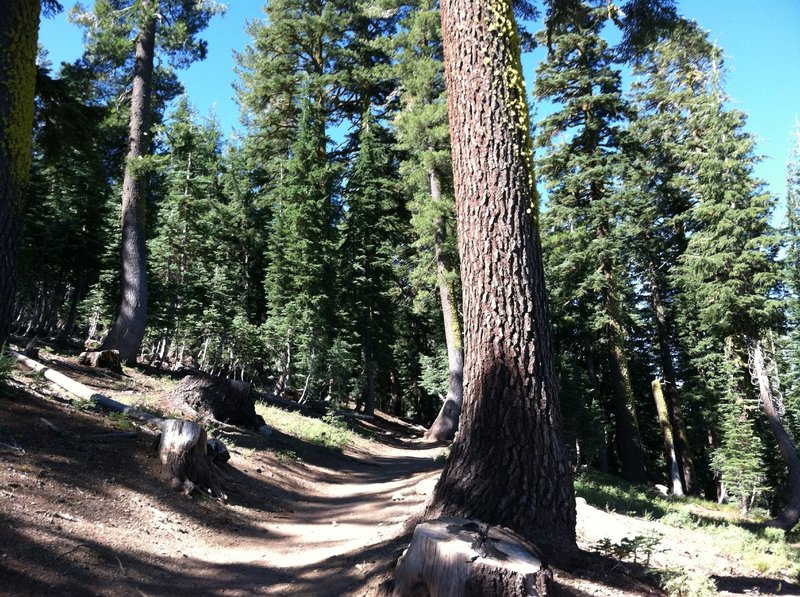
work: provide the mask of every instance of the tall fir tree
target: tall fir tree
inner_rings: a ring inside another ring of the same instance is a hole
[[[311,98],[303,100],[297,138],[292,147],[280,188],[274,193],[275,201],[272,206],[272,223],[269,236],[268,263],[265,282],[269,311],[267,326],[269,349],[275,357],[276,389],[279,393],[296,390],[301,398],[311,395],[320,396],[327,388],[327,354],[333,342],[334,320],[333,294],[335,270],[334,264],[335,232],[331,193],[333,178],[326,151],[325,110]]]
[[[623,197],[618,183],[628,165],[625,152],[626,134],[622,127],[631,111],[622,94],[620,74],[611,49],[601,36],[601,30],[608,21],[609,12],[605,2],[590,1],[557,4],[547,16],[548,59],[538,68],[535,92],[538,99],[550,99],[561,108],[543,120],[538,127],[537,143],[547,150],[540,163],[548,191],[548,208],[543,219],[550,265],[549,274],[554,291],[553,300],[564,312],[560,314],[561,321],[572,321],[571,328],[562,331],[563,344],[577,344],[573,351],[591,351],[602,356],[609,373],[615,436],[622,475],[632,481],[644,481],[647,477],[629,365],[627,306],[627,265],[619,226]]]
[[[400,148],[405,152],[401,173],[407,192],[412,198],[410,205],[416,250],[411,279],[417,290],[417,307],[426,313],[438,308],[443,325],[447,378],[444,387],[434,389],[444,395],[444,401],[426,436],[442,442],[452,440],[457,429],[463,398],[463,345],[460,316],[460,285],[458,277],[458,258],[455,240],[455,229],[446,105],[443,71],[439,12],[436,2],[424,0],[415,4],[401,25],[401,32],[395,37],[397,78],[402,90],[401,99],[402,106],[395,120]],[[428,357],[426,371],[435,371],[438,367],[436,362]],[[442,351],[434,347],[435,359],[441,358]]]
[[[726,109],[721,85],[722,63],[714,61],[706,83],[708,92],[695,96],[688,124],[691,136],[686,148],[691,188],[695,201],[689,215],[691,232],[686,249],[674,271],[674,278],[683,291],[682,299],[686,302],[685,313],[695,319],[684,327],[693,331],[689,339],[700,370],[710,379],[738,363],[747,363],[743,377],[751,380],[788,473],[789,493],[786,505],[769,524],[789,530],[800,520],[800,455],[780,416],[779,373],[775,368],[768,335],[780,324],[781,306],[774,294],[778,281],[775,259],[778,238],[768,222],[774,201],[753,174],[754,142],[744,131],[745,116],[738,111]],[[732,434],[724,434],[716,456],[717,460],[735,458],[742,448],[741,431],[746,428],[739,423],[740,432],[733,442],[725,441]],[[722,355],[723,367],[708,362],[709,354],[698,355],[697,349],[701,338],[710,354]],[[721,426],[738,426],[729,416],[734,410],[720,412]],[[729,390],[727,402],[747,399],[732,396]],[[722,478],[729,487],[734,481],[729,475]],[[746,500],[749,496],[737,495],[738,500]]]
[[[86,27],[87,52],[102,61],[118,67],[124,63],[132,77],[128,134],[128,149],[122,186],[122,223],[121,302],[115,323],[105,339],[103,346],[119,350],[122,360],[135,363],[145,332],[148,299],[147,282],[147,264],[145,247],[146,157],[150,152],[151,98],[153,90],[156,53],[165,56],[174,67],[186,67],[193,61],[205,58],[207,43],[196,37],[207,25],[211,17],[221,11],[221,5],[209,2],[190,4],[177,0],[97,0],[92,11],[77,4],[71,15],[73,20]]]
[[[375,412],[378,391],[387,396],[390,390],[389,379],[393,364],[391,347],[397,330],[394,319],[397,309],[399,281],[396,266],[399,248],[404,244],[402,208],[397,180],[397,161],[392,151],[393,141],[386,130],[368,115],[362,122],[358,153],[350,172],[344,195],[346,212],[342,226],[340,256],[343,260],[340,282],[345,299],[346,320],[350,321],[351,333],[360,347],[360,360],[365,380],[363,393],[364,413],[371,415]]]
[[[784,380],[787,421],[796,439],[800,437],[800,122],[796,122],[793,129],[789,156],[787,162],[786,227],[784,238],[786,245],[786,256],[783,262],[782,276],[786,283],[787,303],[787,330],[781,341],[785,376]]]
[[[652,332],[651,336],[666,409],[664,433],[673,437],[672,441],[680,484],[673,483],[677,493],[693,493],[699,490],[684,411],[688,403],[678,390],[682,380],[679,359],[676,363],[677,342],[675,326],[675,289],[670,272],[687,246],[686,216],[692,204],[691,190],[687,186],[682,148],[688,137],[686,125],[691,99],[698,91],[697,84],[708,65],[719,54],[695,23],[677,19],[670,33],[637,58],[633,70],[635,78],[632,87],[637,116],[629,128],[634,144],[635,166],[629,172],[626,184],[633,191],[629,197],[627,216],[629,223],[628,245],[635,256],[633,262],[635,274],[643,283],[642,300],[649,305],[647,316]],[[698,430],[703,417],[689,410],[689,415]],[[671,474],[675,472],[668,453],[667,462]]]
[[[34,134],[33,182],[30,189],[20,257],[20,283],[18,291],[17,333],[53,337],[62,343],[72,334],[79,316],[79,306],[100,275],[105,247],[114,244],[108,221],[113,211],[110,204],[114,180],[108,173],[118,171],[124,154],[113,115],[96,96],[94,83],[84,70],[73,65],[64,65],[55,77],[42,61],[37,78],[37,95]]]

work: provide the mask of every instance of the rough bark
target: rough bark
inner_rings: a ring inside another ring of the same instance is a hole
[[[757,340],[752,342],[752,346],[750,351],[751,369],[758,383],[759,395],[772,432],[778,445],[781,456],[787,468],[790,493],[787,503],[779,515],[767,522],[765,526],[780,528],[788,532],[797,525],[800,520],[800,454],[791,436],[787,431],[781,420],[780,415],[775,405],[775,400],[765,362],[764,352],[761,342]]]
[[[101,348],[118,350],[123,361],[134,365],[144,336],[146,323],[148,298],[145,239],[145,181],[141,166],[142,160],[148,153],[149,115],[155,47],[156,23],[155,10],[140,29],[136,42],[129,128],[128,150],[122,188],[122,230],[121,303],[116,320]],[[150,10],[152,0],[144,0],[144,10]]]
[[[410,545],[399,560],[395,574],[393,595],[397,597],[423,596],[430,597],[464,597],[541,596],[548,595],[551,573],[544,567],[535,547],[517,535],[505,529],[484,525],[477,521],[455,518],[440,518],[417,525]]]
[[[461,325],[455,303],[450,272],[444,259],[443,248],[445,237],[445,229],[444,218],[438,217],[436,224],[436,230],[434,238],[434,250],[437,269],[437,282],[444,326],[448,360],[448,388],[444,403],[433,423],[425,435],[426,439],[442,442],[450,442],[454,437],[457,430],[463,402],[463,369],[464,365],[463,344],[461,333]],[[435,203],[441,201],[441,183],[436,169],[431,169],[429,173],[430,187],[432,199]]]
[[[265,425],[263,418],[256,414],[253,394],[249,383],[209,375],[198,371],[183,378],[177,387],[161,400],[171,412],[201,420],[209,419],[258,430]]]
[[[675,449],[685,493],[691,495],[695,490],[695,475],[686,426],[683,417],[677,385],[677,377],[673,361],[665,310],[662,302],[660,288],[652,260],[648,265],[648,276],[651,288],[651,302],[655,318],[661,365],[664,381],[663,386],[668,408],[670,421],[674,434]]]
[[[6,343],[14,313],[18,246],[21,215],[30,174],[31,154],[31,141],[34,111],[35,65],[40,8],[39,0],[4,0],[0,4],[0,348]]]
[[[519,55],[518,35],[510,0],[446,0],[441,5],[447,91],[459,238],[463,292],[465,354],[464,397],[460,431],[426,513],[427,519],[444,515],[475,519],[512,529],[550,552],[567,555],[575,552],[575,501],[567,451],[563,441],[561,414],[556,387],[539,237],[537,228],[538,200],[535,194],[529,121]]]
[[[220,476],[211,457],[208,452],[206,431],[195,422],[185,420],[169,419],[163,423],[158,444],[158,453],[164,475],[168,479],[172,489],[181,491],[188,495],[196,488],[209,493],[223,501],[227,499],[220,482]]]
[[[684,495],[683,488],[675,450],[672,425],[670,419],[667,405],[660,380],[654,379],[651,384],[654,399],[663,437],[664,445],[665,461],[666,461],[671,488],[673,495],[680,496]]]

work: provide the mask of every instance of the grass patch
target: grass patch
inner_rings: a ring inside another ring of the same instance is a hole
[[[654,491],[647,490],[641,486],[634,485],[617,478],[611,477],[595,471],[587,471],[576,477],[575,482],[576,495],[585,499],[587,503],[595,507],[628,515],[658,519],[666,514],[670,505],[669,501],[658,497]]]
[[[788,544],[782,530],[769,528],[756,531],[751,531],[732,524],[721,524],[723,525],[704,527],[704,531],[715,538],[715,542],[724,547],[723,551],[733,557],[738,559],[747,567],[765,575],[784,574],[792,578],[800,579],[800,546]]]
[[[766,576],[783,575],[800,580],[800,545],[792,541],[794,535],[787,536],[782,530],[770,528],[754,531],[744,527],[743,523],[753,521],[744,519],[735,505],[719,504],[696,498],[669,498],[644,487],[631,484],[617,478],[592,471],[578,475],[575,481],[576,494],[595,507],[649,520],[655,520],[673,527],[692,530],[703,533],[712,538],[714,543],[723,547],[723,551],[745,568]],[[670,595],[715,595],[712,581],[700,573],[690,572],[665,572],[664,590]],[[613,545],[608,539],[595,546],[597,550],[622,559],[649,557],[657,543],[644,536],[637,536]]]
[[[709,597],[717,595],[717,589],[715,581],[702,573],[690,570],[681,570],[679,571],[671,571],[664,573],[663,578],[662,587],[669,597]]]
[[[359,440],[358,435],[349,429],[345,420],[341,417],[327,415],[321,419],[307,417],[295,412],[287,411],[271,405],[256,404],[256,412],[263,417],[268,425],[276,430],[304,441],[327,448],[339,451],[345,446],[358,444]]]
[[[111,412],[107,414],[115,428],[121,431],[134,431],[136,427],[131,419],[127,414],[119,412]]]

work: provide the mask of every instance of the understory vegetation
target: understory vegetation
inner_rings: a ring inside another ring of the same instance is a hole
[[[800,536],[796,530],[788,535],[778,528],[757,528],[757,523],[767,516],[767,512],[752,512],[745,516],[734,504],[722,504],[697,498],[676,499],[653,490],[627,483],[617,478],[594,472],[587,472],[576,476],[576,495],[590,505],[605,511],[690,532],[734,562],[732,567],[740,566],[766,576],[800,580]],[[632,532],[618,541],[604,538],[593,545],[594,549],[624,561],[642,564],[657,576],[662,587],[669,595],[682,596],[717,595],[717,587],[712,577],[721,573],[718,560],[710,558],[706,560],[702,551],[693,555],[693,561],[684,568],[663,569],[650,566],[666,548],[681,544],[680,534],[670,537],[663,527]],[[695,540],[683,535],[687,545]]]

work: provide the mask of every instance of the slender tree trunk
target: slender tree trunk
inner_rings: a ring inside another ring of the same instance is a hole
[[[641,483],[648,481],[641,442],[633,392],[624,347],[625,334],[619,318],[619,305],[614,293],[613,270],[610,261],[604,260],[601,265],[606,282],[604,305],[609,322],[607,329],[609,348],[609,359],[616,420],[616,433],[622,477],[632,482]]]
[[[117,349],[122,359],[129,363],[135,363],[145,332],[148,299],[145,238],[145,178],[141,168],[142,159],[148,154],[149,134],[149,116],[155,46],[156,24],[155,10],[153,11],[138,34],[136,44],[129,128],[128,151],[122,189],[122,273],[121,303],[116,320],[103,344],[103,349]],[[150,11],[154,0],[145,0],[143,10]]]
[[[561,415],[556,385],[537,220],[538,214],[526,96],[519,55],[519,42],[511,0],[446,0],[440,3],[462,274],[465,343],[464,392],[461,429],[425,514],[430,518],[443,515],[473,518],[511,528],[550,553],[568,556],[575,553],[575,501],[567,451],[563,439]]]
[[[452,441],[457,430],[463,402],[463,375],[464,359],[460,320],[456,309],[450,272],[444,259],[443,250],[445,235],[445,227],[444,218],[440,216],[436,222],[436,230],[434,238],[434,249],[437,268],[437,279],[444,326],[448,360],[448,386],[447,395],[437,417],[425,435],[427,439],[445,442]],[[441,202],[441,184],[439,176],[435,169],[430,169],[429,174],[431,195],[434,203]]]
[[[656,275],[654,264],[650,261],[648,265],[648,275],[651,288],[651,302],[655,318],[661,365],[664,381],[663,386],[668,408],[671,426],[674,433],[675,448],[685,493],[692,494],[695,490],[695,474],[686,427],[683,416],[677,386],[677,377],[673,363],[670,339],[666,318],[665,310],[661,298],[661,292]]]
[[[751,342],[750,357],[750,367],[758,382],[759,395],[771,429],[777,443],[780,452],[788,471],[790,494],[787,504],[779,515],[765,524],[768,526],[780,528],[788,532],[800,521],[800,454],[797,447],[781,421],[780,414],[776,409],[773,394],[762,345],[760,339]]]
[[[608,443],[606,435],[606,426],[604,421],[597,421],[597,424],[593,426],[593,435],[598,451],[598,467],[601,472],[608,473],[609,469],[609,454]],[[589,377],[592,393],[588,404],[591,408],[591,404],[599,399],[600,393],[600,389],[594,362],[594,351],[588,338],[586,338],[586,351],[585,355],[587,372]]]
[[[73,287],[69,297],[69,305],[66,318],[56,340],[56,345],[64,345],[68,341],[77,317],[77,309],[80,298],[83,294],[85,285],[85,274],[81,271],[78,275],[78,283]]]
[[[365,403],[364,414],[371,416],[374,415],[376,400],[376,365],[373,352],[372,333],[372,317],[368,316],[365,330],[363,344],[365,363],[366,384],[365,393]]]
[[[6,343],[14,313],[19,236],[22,210],[30,174],[32,129],[33,125],[37,43],[40,9],[40,0],[3,0],[0,4],[0,348]]]
[[[683,488],[674,445],[672,425],[670,419],[667,405],[662,388],[662,385],[659,379],[654,379],[651,384],[653,395],[662,432],[665,451],[665,459],[673,495],[680,496],[684,495]]]

